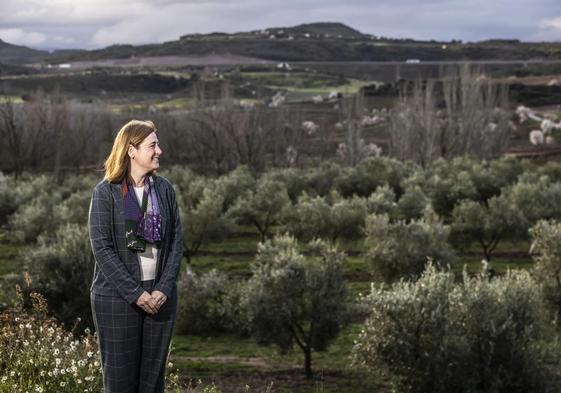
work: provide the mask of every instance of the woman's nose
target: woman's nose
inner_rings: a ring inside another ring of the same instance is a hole
[[[155,152],[159,155],[161,155],[163,152],[160,146],[158,145],[156,145],[156,149]]]

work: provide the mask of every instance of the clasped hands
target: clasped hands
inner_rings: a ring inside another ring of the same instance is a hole
[[[144,291],[141,295],[135,302],[139,307],[149,314],[156,314],[167,299],[167,296],[160,291],[156,290],[151,294],[146,291]]]

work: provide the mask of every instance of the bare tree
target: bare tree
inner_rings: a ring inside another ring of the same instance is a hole
[[[0,133],[2,136],[5,153],[10,162],[10,169],[14,174],[16,181],[21,174],[24,168],[24,157],[22,153],[24,149],[24,126],[22,109],[22,105],[18,105],[11,98],[3,98],[0,102]]]
[[[363,136],[364,127],[363,120],[366,112],[365,109],[364,97],[362,93],[359,93],[354,96],[343,101],[340,113],[340,119],[339,123],[342,127],[345,133],[345,141],[339,144],[337,151],[337,155],[341,158],[346,161],[348,165],[355,166],[364,160],[369,156],[374,155],[379,155],[382,151],[374,144],[367,144]]]
[[[390,118],[390,153],[402,160],[411,160],[424,166],[440,157],[447,158],[463,155],[472,155],[482,158],[489,158],[499,155],[508,145],[509,138],[508,113],[508,93],[506,85],[499,85],[488,80],[466,66],[450,77],[445,78],[438,84],[431,80],[415,83],[412,87],[407,85],[401,92],[399,101]]]

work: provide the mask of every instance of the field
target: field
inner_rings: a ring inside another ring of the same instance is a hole
[[[435,169],[428,165],[408,166],[401,178],[396,179],[386,173],[359,173],[357,168],[369,158],[360,156],[354,164],[337,156],[337,147],[349,141],[351,127],[336,126],[356,115],[356,121],[391,111],[399,100],[399,80],[433,77],[440,81],[454,64],[447,63],[407,64],[402,63],[378,64],[296,62],[280,67],[275,63],[255,64],[251,58],[214,58],[198,65],[195,60],[169,57],[166,64],[143,58],[125,67],[119,61],[82,63],[74,70],[38,68],[35,74],[0,76],[0,101],[19,107],[28,107],[35,115],[45,108],[56,108],[56,103],[69,102],[74,106],[63,107],[59,113],[70,113],[75,106],[85,113],[83,123],[72,124],[66,130],[79,130],[90,118],[100,123],[80,134],[77,142],[65,142],[62,154],[55,145],[61,146],[60,135],[55,134],[57,116],[48,117],[53,122],[38,135],[47,146],[43,166],[32,155],[21,162],[22,172],[18,173],[9,154],[11,146],[4,147],[7,155],[0,162],[6,172],[38,175],[38,167],[56,173],[56,182],[73,181],[74,170],[97,180],[101,173],[92,171],[107,150],[112,130],[126,118],[139,117],[161,120],[169,166],[179,165],[186,179],[192,180],[188,166],[206,177],[181,190],[192,211],[202,197],[197,192],[243,164],[257,178],[275,169],[314,170],[325,164],[341,165],[335,176],[345,185],[343,173],[358,171],[352,179],[348,197],[357,193],[366,198],[385,184],[397,192],[395,203],[418,184],[432,198],[430,187],[410,174],[434,170],[434,176],[427,176],[426,181],[457,175],[448,173],[444,164]],[[306,379],[303,368],[304,356],[297,346],[282,355],[275,346],[259,346],[252,337],[232,333],[178,334],[174,336],[170,360],[178,371],[181,384],[215,384],[223,393],[244,392],[351,393],[392,392],[392,380],[383,365],[374,370],[361,369],[351,364],[352,348],[364,326],[365,316],[354,314],[352,321],[324,352],[313,352],[314,378]],[[477,68],[496,84],[507,83],[514,92],[508,104],[509,120],[516,119],[515,110],[518,105],[531,105],[537,116],[559,122],[561,89],[550,81],[561,80],[561,70],[557,64],[531,64],[490,62]],[[192,258],[192,269],[198,276],[216,270],[226,274],[229,282],[246,282],[252,275],[251,266],[261,236],[254,227],[238,222],[234,230],[224,240],[205,242]],[[25,218],[15,222],[6,214],[6,224],[0,234],[0,304],[4,307],[13,304],[15,283],[22,284],[24,269],[33,268],[23,255],[38,245],[37,236],[48,231],[34,233],[27,241],[14,240],[14,228],[40,226],[41,220],[18,206],[12,207]],[[528,184],[540,184],[533,175],[543,162],[543,177],[552,181],[543,186],[553,193],[560,180],[557,169],[546,169],[548,160],[556,164],[560,144],[531,146],[527,134],[541,124],[521,121],[509,135],[509,147],[504,153],[539,159],[523,163]],[[346,253],[342,271],[354,304],[359,296],[383,285],[374,273],[363,236],[337,240],[338,248]],[[526,233],[502,237],[491,262],[499,277],[514,269],[533,271],[536,262],[529,253],[531,240]],[[474,241],[460,251],[451,267],[457,281],[461,281],[464,270],[473,278],[481,273],[483,254],[478,243]],[[362,145],[375,143],[386,157],[391,137],[387,122],[361,126]],[[328,192],[336,189],[326,171],[306,184],[314,196],[337,199]],[[252,121],[264,123],[263,161],[251,161],[254,152],[240,141],[251,144],[254,130],[259,128]],[[453,207],[465,197],[487,206],[489,194],[471,194],[457,181],[458,193],[451,196]],[[491,192],[492,197],[509,192],[521,173],[505,181],[510,172],[498,172],[497,179],[501,186]],[[344,107],[345,103],[367,91],[359,116]],[[66,204],[73,192],[91,190],[72,185],[57,197],[57,203]],[[89,199],[82,197],[76,207],[79,224],[83,225]],[[303,123],[307,120],[316,121],[321,132],[304,136]],[[286,159],[287,148],[296,146],[302,152],[295,164]],[[537,218],[561,218],[561,213],[553,208]],[[447,225],[453,222],[451,207],[443,216]],[[281,94],[284,100],[277,108],[274,103],[274,94]],[[219,144],[233,135],[238,136],[237,143]],[[57,161],[70,162],[77,162],[66,171]],[[51,94],[54,99],[41,108],[40,101]],[[414,218],[397,214],[392,220]],[[282,227],[275,224],[270,232],[274,234]],[[326,191],[321,188],[323,181],[331,185]],[[23,204],[38,200],[33,195]],[[473,170],[470,180],[476,179],[477,171]],[[228,129],[230,134],[212,132]],[[182,275],[188,266],[184,259]],[[41,201],[32,207],[40,210]],[[195,142],[200,142],[197,155]]]
[[[384,376],[350,367],[350,354],[352,346],[362,325],[361,321],[356,321],[343,331],[326,352],[313,353],[314,380],[307,380],[302,369],[303,355],[297,347],[283,356],[273,347],[258,346],[252,338],[242,338],[234,334],[188,335],[175,335],[173,339],[171,361],[178,371],[182,382],[196,384],[200,379],[205,384],[213,383],[224,392],[242,392],[248,384],[253,392],[357,392],[391,392],[390,385]],[[214,269],[227,273],[231,280],[244,280],[251,275],[249,265],[254,256],[259,237],[257,232],[248,227],[241,232],[232,235],[222,242],[209,244],[203,247],[193,259],[192,268],[195,273],[202,274]],[[348,255],[345,261],[345,276],[354,299],[359,293],[367,294],[373,281],[367,261],[362,254],[365,250],[363,241],[342,241],[340,246]],[[20,281],[23,263],[20,254],[26,250],[27,244],[14,244],[3,240],[1,244],[0,274],[1,302],[10,305],[14,282]],[[528,254],[529,242],[502,243],[496,253],[493,265],[501,274],[508,269],[532,269],[533,263]],[[459,280],[464,266],[470,274],[478,274],[481,270],[481,257],[479,248],[475,245],[459,256],[460,262],[453,266]],[[3,239],[10,234],[4,231]],[[181,269],[187,268],[185,262]]]

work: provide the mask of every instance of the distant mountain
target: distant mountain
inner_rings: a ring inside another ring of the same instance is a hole
[[[14,50],[18,47],[19,58],[24,58],[28,62],[35,62],[40,59],[53,64],[76,62],[88,62],[101,60],[172,56],[218,56],[243,57],[283,62],[288,61],[394,61],[403,62],[410,59],[416,62],[433,61],[498,60],[561,59],[561,43],[524,43],[517,40],[489,40],[473,43],[464,43],[454,40],[448,42],[438,41],[418,41],[411,39],[395,39],[364,34],[342,23],[330,22],[303,24],[291,27],[278,27],[251,31],[232,33],[215,32],[208,34],[193,34],[183,35],[177,40],[157,44],[139,45],[114,45],[98,50],[76,50],[56,51],[52,54],[23,47],[19,47],[4,43]],[[0,62],[9,63],[2,55],[0,45]]]
[[[0,62],[4,63],[19,64],[38,62],[50,56],[49,52],[29,48],[24,46],[20,46],[8,43],[0,39]]]

